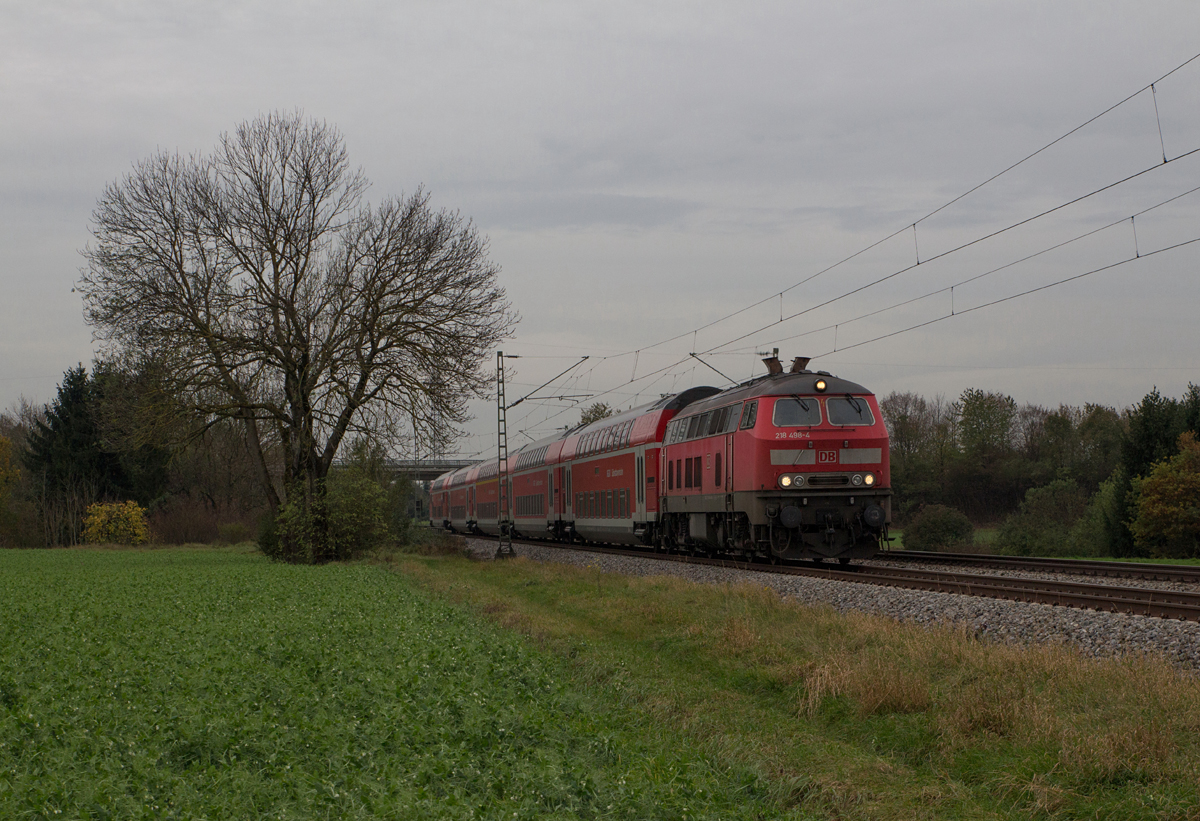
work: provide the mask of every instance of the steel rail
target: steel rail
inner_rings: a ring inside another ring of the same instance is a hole
[[[1007,577],[864,565],[832,566],[820,563],[784,564],[757,563],[724,558],[654,552],[596,545],[567,544],[529,540],[513,540],[518,543],[578,551],[783,574],[935,592],[949,593],[1154,617],[1200,622],[1200,593],[1015,577]]]
[[[932,562],[959,565],[1066,573],[1081,575],[1134,578],[1185,583],[1200,583],[1200,566],[1172,565],[1162,565],[1143,563],[1033,557],[1018,557],[987,554],[939,553],[933,552],[901,550],[884,551],[876,558],[892,561]]]

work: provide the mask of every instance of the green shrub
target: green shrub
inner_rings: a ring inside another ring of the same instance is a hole
[[[275,516],[269,537],[270,547],[259,546],[270,557],[294,563],[316,563],[328,560],[328,530],[319,526],[325,518],[323,506],[319,500],[314,500],[312,507],[306,507],[302,501],[294,498],[279,509]]]
[[[1188,558],[1200,556],[1200,444],[1191,431],[1179,435],[1179,452],[1171,457],[1156,463],[1148,476],[1134,481],[1136,496],[1133,518],[1129,525],[1137,547],[1153,556],[1175,558]]]
[[[124,503],[101,503],[93,504],[88,507],[84,523],[83,538],[84,543],[107,544],[140,545],[149,542],[149,531],[145,516],[145,511],[136,502],[128,501]]]
[[[258,539],[260,550],[269,557],[290,562],[315,563],[353,559],[391,538],[392,530],[389,526],[391,503],[388,491],[364,472],[351,468],[334,471],[321,485],[317,497],[306,508],[298,493],[276,513],[274,519],[269,517],[261,523]]]
[[[330,538],[338,558],[352,558],[388,539],[388,494],[378,483],[365,474],[351,470],[335,472],[327,481],[326,502]]]
[[[1110,523],[1119,515],[1116,503],[1119,490],[1118,479],[1114,474],[1101,483],[1098,490],[1088,502],[1082,514],[1072,527],[1068,539],[1069,556],[1098,556],[1113,555]]]
[[[962,512],[943,505],[927,505],[920,509],[903,529],[903,541],[905,549],[936,551],[945,551],[957,546],[970,545],[973,539],[974,528],[969,519]]]
[[[1043,556],[1066,555],[1071,553],[1070,535],[1074,526],[1084,513],[1087,503],[1086,495],[1073,480],[1058,479],[1045,486],[1028,490],[1017,512],[1009,516],[1000,528],[996,541],[996,552],[1007,555],[1028,556]]]

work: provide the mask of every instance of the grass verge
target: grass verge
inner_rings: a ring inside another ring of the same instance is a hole
[[[617,699],[664,735],[681,732],[709,759],[762,774],[782,807],[811,817],[869,819],[960,818],[1035,818],[1200,819],[1200,682],[1155,658],[1093,661],[1059,646],[1020,648],[990,644],[955,629],[928,630],[879,618],[795,605],[762,588],[697,586],[671,577],[629,578],[576,567],[526,562],[476,563],[457,558],[397,558],[395,567],[435,591],[469,604],[501,625],[521,631],[574,664],[576,683],[599,699]]]

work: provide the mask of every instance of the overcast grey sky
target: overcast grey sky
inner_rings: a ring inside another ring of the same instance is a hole
[[[1005,391],[1021,402],[1130,404],[1155,386],[1174,396],[1200,377],[1197,266],[1200,243],[1150,256],[1064,285],[859,347],[847,347],[950,313],[949,292],[858,321],[854,318],[965,280],[1122,218],[1127,223],[954,289],[954,312],[1126,259],[1135,247],[1129,216],[1200,185],[1200,156],[1172,159],[1200,146],[1200,59],[1041,155],[918,226],[869,252],[778,297],[780,292],[918,219],[1200,53],[1200,3],[1190,2],[927,2],[649,3],[3,2],[0,21],[0,408],[23,396],[47,402],[65,369],[94,355],[74,284],[93,206],[104,187],[154,151],[209,152],[222,132],[264,111],[300,109],[339,126],[376,199],[426,186],[437,205],[460,209],[487,234],[506,289],[523,318],[506,351],[528,357],[513,363],[510,400],[587,354],[593,357],[558,389],[624,406],[693,384],[723,382],[695,361],[668,369],[694,351],[735,379],[763,371],[754,352],[774,346],[885,394],[896,389],[955,396],[968,386]],[[1200,191],[1137,217],[1137,249],[1144,254],[1200,235]],[[1163,161],[1173,160],[1124,185],[783,323],[791,315],[893,272],[935,256]],[[509,429],[541,434],[579,418],[567,402],[530,403],[515,411]],[[483,404],[463,453],[489,446],[494,412]],[[774,294],[766,303],[694,334],[690,331]]]

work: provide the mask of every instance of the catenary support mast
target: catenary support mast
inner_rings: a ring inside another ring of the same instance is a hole
[[[497,351],[497,404],[498,432],[497,509],[499,536],[496,558],[511,557],[515,555],[512,543],[512,525],[509,506],[508,454],[504,362],[503,351]]]

